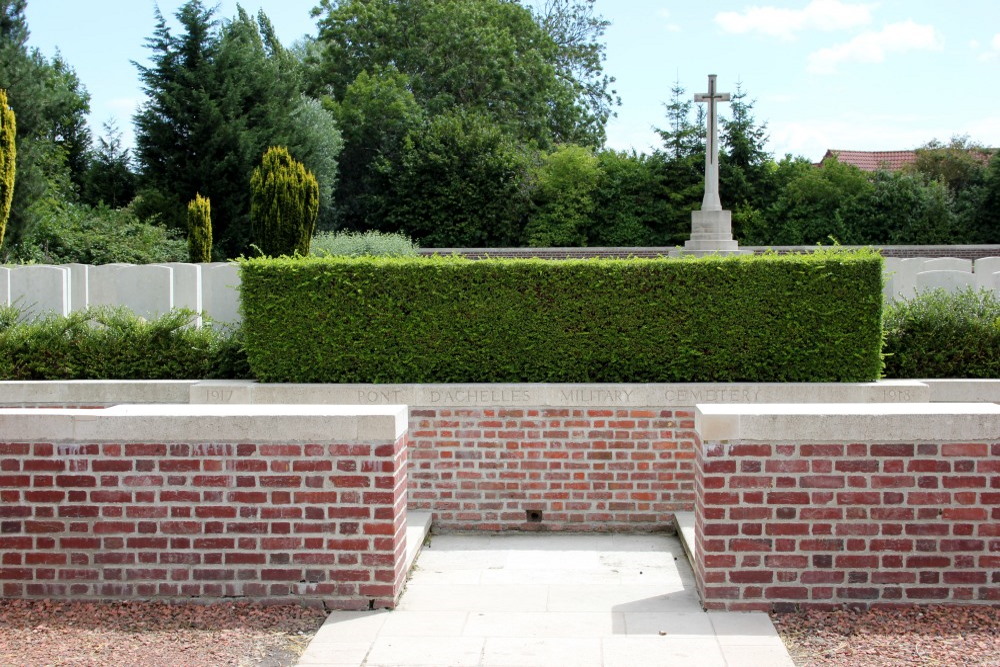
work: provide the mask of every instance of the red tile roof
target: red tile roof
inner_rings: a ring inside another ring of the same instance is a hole
[[[874,172],[880,169],[886,169],[892,171],[897,171],[910,164],[915,162],[917,154],[915,150],[895,151],[853,151],[830,149],[826,153],[820,162],[835,156],[840,163],[853,165],[864,171]]]

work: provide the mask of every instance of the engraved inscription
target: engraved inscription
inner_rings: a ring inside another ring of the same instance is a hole
[[[561,390],[561,400],[568,405],[602,405],[625,404],[630,400],[634,391],[622,390],[588,389],[572,389],[568,390]]]
[[[403,403],[403,390],[399,389],[385,389],[381,390],[358,390],[358,403],[389,404],[398,404]]]
[[[212,389],[207,390],[208,402],[213,403],[228,403],[232,400],[233,394],[233,390],[221,389]]]
[[[912,400],[910,390],[906,389],[883,389],[883,402],[908,402]]]
[[[458,406],[465,405],[503,405],[513,403],[525,404],[531,401],[530,391],[526,389],[460,388],[459,389],[437,390],[431,390],[428,395],[430,405]]]
[[[754,403],[758,401],[759,390],[721,389],[667,389],[664,394],[667,402],[689,405],[697,403]]]

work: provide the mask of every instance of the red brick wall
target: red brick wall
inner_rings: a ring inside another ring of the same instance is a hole
[[[0,443],[0,591],[3,597],[28,598],[205,598],[242,597],[299,602],[348,609],[393,606],[404,581],[407,452],[405,435],[394,444],[245,444],[225,443],[175,444],[105,443],[98,444]]]
[[[699,442],[696,460],[697,501],[696,506],[696,577],[706,608],[737,610],[780,610],[798,607],[871,606],[927,603],[1000,604],[1000,443],[927,443],[876,444],[734,443]]]
[[[694,423],[692,410],[561,408],[412,408],[410,412],[411,458],[409,508],[432,511],[435,527],[456,530],[499,530],[648,531],[670,529],[674,511],[690,510],[694,501],[693,468]],[[541,511],[540,523],[526,520],[528,511]]]

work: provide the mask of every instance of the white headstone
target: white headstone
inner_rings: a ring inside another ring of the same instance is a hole
[[[1000,257],[987,257],[975,260],[973,267],[975,280],[977,287],[994,290],[993,274],[1000,271]]]
[[[48,265],[26,265],[12,269],[10,275],[10,297],[12,305],[18,307],[24,316],[31,317],[51,313],[63,316],[69,314],[69,272],[67,268]]]
[[[943,289],[950,293],[958,292],[970,287],[974,287],[973,275],[969,272],[957,270],[936,270],[920,272],[916,276],[916,289],[918,293],[936,289]]]
[[[7,306],[11,304],[10,281],[11,268],[0,267],[0,305]]]
[[[118,289],[118,274],[123,268],[136,266],[131,264],[115,263],[111,264],[92,266],[89,271],[88,289],[89,295],[89,306],[115,306],[119,304]]]
[[[930,258],[925,260],[923,267],[924,271],[952,270],[959,271],[963,271],[971,273],[973,270],[973,264],[972,260],[957,258]]]
[[[173,272],[173,308],[184,308],[199,314],[203,311],[202,264],[182,263],[177,263],[165,263],[160,266],[169,267]],[[200,326],[200,314],[197,319],[197,325]]]
[[[76,311],[85,310],[89,304],[89,273],[92,266],[78,263],[73,263],[64,265],[68,270],[70,274],[70,302],[69,306],[71,311]]]
[[[927,258],[906,258],[899,261],[896,266],[895,273],[893,277],[892,296],[895,299],[910,299],[914,297],[916,293],[916,275],[922,271]]]
[[[129,309],[138,316],[148,319],[153,319],[170,311],[174,304],[173,271],[170,267],[159,265],[123,266],[116,275],[118,304]]]
[[[240,283],[239,266],[235,263],[218,263],[202,264],[203,310],[214,322],[221,324],[236,324],[240,321],[239,306],[239,287]]]
[[[884,258],[883,279],[883,296],[886,301],[895,298],[896,275],[900,267],[902,260],[899,258]]]

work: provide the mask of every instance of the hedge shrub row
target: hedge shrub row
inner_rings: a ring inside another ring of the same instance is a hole
[[[148,322],[123,308],[97,308],[73,313],[65,317],[53,315],[30,321],[23,321],[19,311],[12,307],[0,307],[0,379],[9,380],[244,378],[249,374],[240,335],[208,326],[198,329],[189,326],[194,314],[180,309]]]
[[[887,308],[885,315],[885,376],[891,378],[1000,378],[1000,301],[993,292],[969,290],[955,294],[949,294],[941,290],[925,292],[910,300],[892,302]]]
[[[712,257],[695,260],[471,260],[456,258],[359,258],[253,259],[242,262],[242,296],[246,350],[254,377],[265,382],[442,383],[451,382],[853,382],[877,380],[881,371],[882,260],[875,252],[830,250],[805,255]]]

